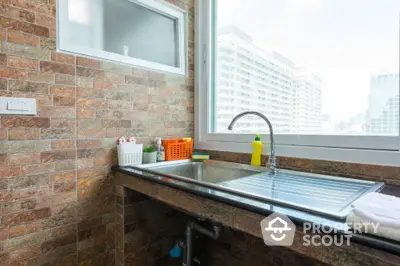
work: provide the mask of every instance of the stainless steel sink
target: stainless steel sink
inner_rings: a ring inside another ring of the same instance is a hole
[[[379,190],[383,185],[383,183],[367,181],[338,177],[305,173],[280,169],[277,173],[273,174],[265,167],[255,167],[247,165],[234,163],[210,160],[202,162],[196,162],[189,160],[183,160],[136,166],[132,167],[151,173],[203,186],[208,188],[230,193],[264,202],[272,203],[335,218],[345,218],[350,210],[350,204],[356,199],[366,193]]]
[[[139,166],[146,168],[165,174],[171,174],[196,180],[214,184],[232,180],[257,174],[269,170],[265,168],[251,167],[248,167],[244,165],[232,163],[228,163],[217,161],[213,161],[209,160],[204,162],[195,162],[187,160],[183,161],[173,161]]]

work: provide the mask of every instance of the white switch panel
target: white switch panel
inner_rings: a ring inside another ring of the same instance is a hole
[[[33,99],[22,99],[21,102],[21,110],[24,111],[29,112],[31,109],[31,105],[34,104],[35,106],[35,110],[36,108],[36,101]],[[31,101],[34,100],[33,102]],[[35,113],[36,115],[36,112]]]
[[[22,98],[4,97],[0,97],[0,114],[10,114],[31,115],[35,115],[37,114],[36,101],[35,99],[29,98]]]
[[[21,104],[20,100],[16,99],[9,99],[7,102],[7,110],[14,111],[21,111]]]

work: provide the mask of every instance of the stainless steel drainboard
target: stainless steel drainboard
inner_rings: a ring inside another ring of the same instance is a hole
[[[220,183],[217,184],[224,187],[250,193],[276,201],[283,202],[289,205],[297,206],[310,211],[325,214],[339,218],[343,218],[348,214],[351,203],[362,195],[370,191],[375,191],[381,187],[381,183],[345,180],[341,178],[329,177],[321,178],[321,176],[305,176],[281,172],[276,175],[271,175],[267,173],[263,173]]]

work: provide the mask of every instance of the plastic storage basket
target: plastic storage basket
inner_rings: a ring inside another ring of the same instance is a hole
[[[193,150],[193,140],[189,138],[187,139],[170,139],[162,140],[162,144],[163,144],[165,151],[165,159],[166,161],[173,160],[178,160],[187,159],[191,158],[191,157]]]
[[[117,145],[118,159],[119,166],[126,166],[133,165],[142,164],[143,144],[137,144],[130,142],[126,142],[124,143],[119,143],[121,144]]]

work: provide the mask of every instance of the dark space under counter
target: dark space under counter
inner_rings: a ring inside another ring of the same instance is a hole
[[[336,232],[339,234],[349,234],[339,228],[345,228],[346,226],[344,221],[337,220],[320,216],[302,211],[296,210],[289,208],[260,202],[242,197],[237,196],[207,188],[202,187],[198,185],[186,183],[161,176],[157,176],[138,170],[128,167],[113,166],[113,170],[120,173],[133,176],[170,187],[177,189],[220,202],[258,214],[265,216],[265,217],[274,212],[282,213],[288,216],[296,225],[301,226],[306,222],[319,225],[329,229],[333,226],[341,224],[344,227],[336,228]],[[400,255],[400,242],[393,241],[386,239],[364,234],[353,234],[350,241],[378,250],[388,252],[394,255]],[[381,193],[400,197],[400,186],[391,186],[386,186],[379,192]]]

